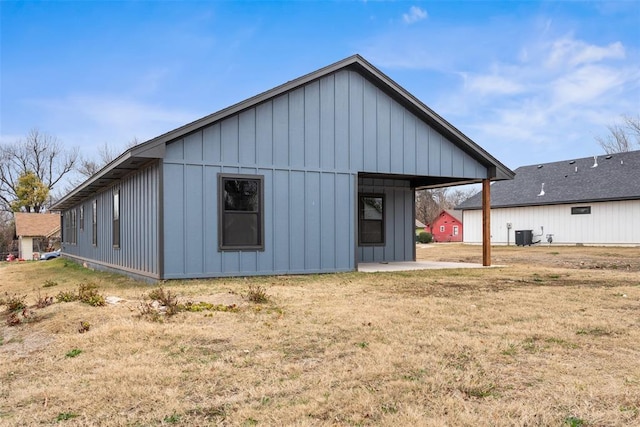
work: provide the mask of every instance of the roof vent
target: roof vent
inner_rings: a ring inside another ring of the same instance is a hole
[[[593,168],[594,168],[598,166],[597,160],[597,156],[594,156],[594,164],[590,167]]]
[[[570,162],[569,160],[569,164],[575,164],[575,160],[571,160]]]
[[[620,164],[623,165],[623,160],[622,161],[621,159]]]
[[[542,165],[538,165],[537,168],[540,169],[544,166]]]
[[[542,183],[541,190],[539,194],[537,195],[539,196],[543,196],[545,195],[544,188],[544,183]]]
[[[575,166],[575,173],[579,172],[578,171],[578,166]]]
[[[609,159],[613,158],[612,157],[612,155],[608,155],[604,158]]]

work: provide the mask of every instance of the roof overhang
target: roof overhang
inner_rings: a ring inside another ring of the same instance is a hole
[[[99,171],[54,204],[50,209],[55,211],[69,209],[83,200],[93,195],[129,174],[139,169],[148,162],[164,157],[165,144],[161,144],[149,146],[145,144],[141,144],[128,150],[105,166]]]

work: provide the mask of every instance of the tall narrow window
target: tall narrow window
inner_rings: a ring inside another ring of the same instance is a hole
[[[368,245],[384,245],[385,241],[384,222],[384,195],[380,194],[361,194],[359,198],[359,245],[365,246]]]
[[[264,225],[263,176],[245,175],[234,175],[218,174],[219,212],[219,250],[264,250]]]
[[[79,227],[80,231],[83,231],[84,229],[84,205],[81,205],[79,209]]]
[[[459,227],[456,225],[454,225],[453,228],[453,235],[456,236],[459,234]]]
[[[94,200],[92,206],[92,244],[97,247],[97,200]]]
[[[113,247],[118,248],[120,247],[120,206],[119,195],[120,189],[115,189],[113,193],[113,214],[112,237]]]
[[[70,223],[70,242],[68,243],[76,244],[77,242],[77,211],[76,209],[72,209],[70,213],[71,220]]]

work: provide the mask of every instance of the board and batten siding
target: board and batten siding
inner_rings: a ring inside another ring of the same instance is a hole
[[[357,262],[386,262],[415,260],[415,236],[414,231],[415,227],[414,212],[414,192],[410,187],[409,182],[405,180],[393,180],[363,178],[359,179],[359,193],[384,194],[384,230],[385,234],[384,245],[366,246],[358,246]]]
[[[83,201],[80,205],[73,206],[77,213],[77,244],[63,243],[63,251],[66,256],[88,263],[98,268],[123,270],[136,275],[158,279],[160,275],[159,254],[159,191],[160,173],[159,162],[154,162],[119,181],[105,191]],[[113,191],[119,188],[120,208],[120,248],[113,248]],[[97,203],[97,245],[92,244],[92,208],[94,199]],[[84,225],[81,231],[79,211],[81,205],[84,208]]]
[[[223,119],[181,138],[168,142],[163,162],[164,192],[164,278],[198,277],[340,271],[351,271],[356,269],[356,245],[358,173],[435,176],[480,179],[488,177],[486,168],[356,71],[340,70]],[[264,176],[265,206],[265,251],[218,252],[217,177],[219,173],[255,174]],[[414,219],[407,204],[413,194],[406,182],[389,187],[394,212],[403,213],[406,224],[393,223],[389,230],[403,229],[403,236],[391,239],[412,239]],[[386,254],[398,259],[408,255],[404,240],[401,247],[388,248]],[[365,250],[357,255],[368,259]]]
[[[507,244],[507,223],[511,223],[513,227],[509,231],[509,244],[515,245],[515,230],[533,230],[534,235],[544,234],[534,237],[534,241],[541,238],[541,243],[546,244],[546,234],[553,234],[553,244],[625,245],[640,245],[640,228],[637,223],[640,216],[640,200],[618,201],[505,208],[495,208],[491,210],[491,244]],[[464,210],[463,215],[464,225],[463,234],[465,243],[482,243],[482,222],[480,210]],[[571,214],[571,207],[591,206],[591,214]],[[545,232],[541,234],[541,226]]]

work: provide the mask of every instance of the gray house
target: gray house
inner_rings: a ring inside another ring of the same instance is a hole
[[[480,182],[513,178],[513,172],[364,59],[357,54],[131,148],[54,205],[63,215],[63,256],[100,268],[115,270],[144,278],[165,279],[355,271],[359,262],[415,261],[414,212],[414,189]]]

